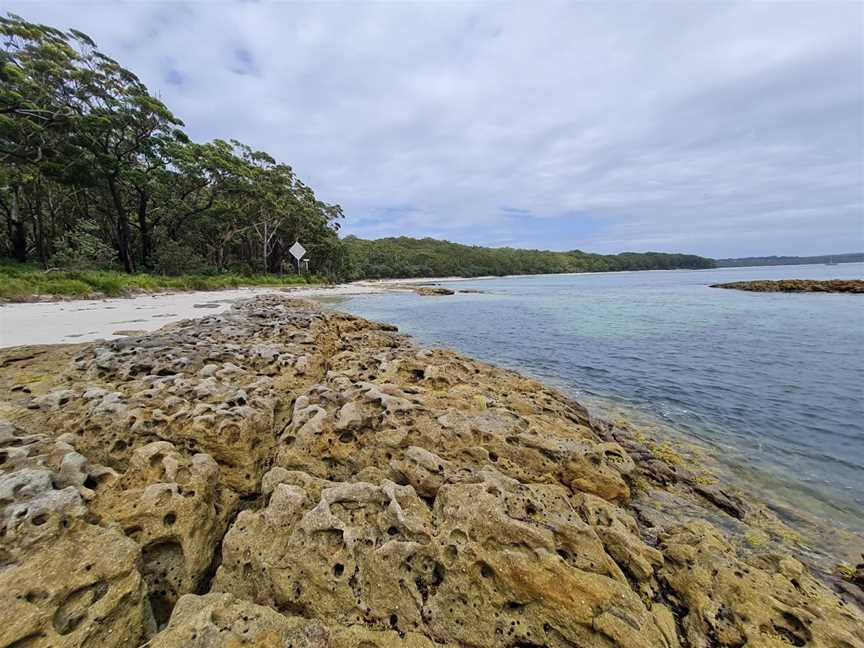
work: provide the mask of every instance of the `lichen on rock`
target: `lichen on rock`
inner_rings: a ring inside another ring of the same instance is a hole
[[[530,379],[444,351],[418,348],[393,328],[278,295],[242,302],[226,313],[178,323],[156,333],[85,345],[0,352],[0,473],[0,601],[11,620],[0,628],[0,646],[272,646],[400,646],[565,647],[864,646],[864,618],[853,597],[841,598],[790,554],[740,542],[706,519],[756,525],[767,513],[725,484],[707,483],[657,445],[653,447],[623,426],[592,419],[582,406]],[[23,388],[15,373],[37,376]]]

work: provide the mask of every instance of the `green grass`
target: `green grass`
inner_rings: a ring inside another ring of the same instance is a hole
[[[40,267],[28,264],[7,263],[0,263],[0,300],[18,302],[47,297],[66,297],[73,298],[128,295],[144,292],[156,292],[172,290],[217,290],[241,287],[272,286],[325,283],[325,278],[314,276],[243,275],[232,273],[225,273],[217,275],[192,275],[168,276],[145,274],[129,274],[113,271],[45,271]]]

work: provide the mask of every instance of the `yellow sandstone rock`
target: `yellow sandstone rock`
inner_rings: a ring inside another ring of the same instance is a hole
[[[708,484],[628,425],[592,420],[582,406],[527,378],[444,351],[418,348],[392,328],[275,295],[245,301],[226,313],[174,324],[156,333],[85,345],[0,351],[0,470],[0,600],[6,621],[0,627],[0,647],[92,646],[239,647],[411,647],[696,648],[804,646],[864,647],[864,616],[853,599],[842,600],[797,560],[728,536],[700,518],[707,510],[740,526],[764,514],[725,484]],[[675,502],[676,516],[652,515],[643,505],[652,494]],[[43,376],[25,385],[14,374]]]

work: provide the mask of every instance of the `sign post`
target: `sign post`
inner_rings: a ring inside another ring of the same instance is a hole
[[[302,258],[306,252],[305,248],[298,242],[300,241],[296,241],[289,249],[290,254],[296,259],[297,269],[298,276],[300,273],[300,262]]]

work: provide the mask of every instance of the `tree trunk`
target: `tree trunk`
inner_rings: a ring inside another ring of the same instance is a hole
[[[135,265],[130,248],[130,231],[128,218],[124,208],[122,202],[116,182],[115,178],[109,178],[108,184],[114,208],[116,225],[118,253],[123,264],[125,272],[132,273],[135,271]]]
[[[13,247],[13,255],[16,260],[23,263],[27,261],[26,233],[24,224],[21,218],[18,196],[19,187],[16,185],[12,187],[11,210],[12,239]]]
[[[138,216],[138,221],[141,238],[142,262],[142,266],[147,269],[152,269],[153,266],[151,258],[152,254],[152,246],[150,229],[147,220],[147,206],[150,198],[146,192],[139,192],[138,206],[137,210]]]
[[[34,234],[37,254],[42,265],[47,269],[48,265],[47,238],[45,223],[43,218],[42,199],[42,188],[38,186],[36,197],[34,201],[33,217],[34,227]]]

